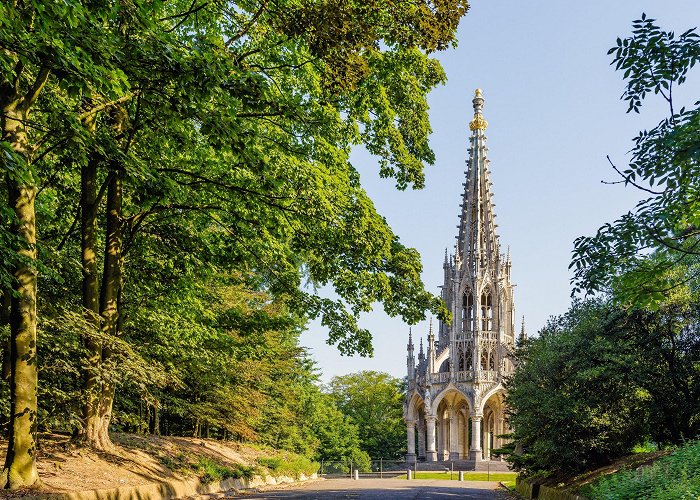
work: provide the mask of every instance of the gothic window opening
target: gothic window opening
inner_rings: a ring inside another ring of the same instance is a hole
[[[481,297],[481,329],[487,331],[492,330],[493,318],[493,314],[492,301],[490,292],[485,292]]]
[[[463,302],[462,316],[463,322],[463,331],[471,331],[473,326],[474,312],[474,301],[472,293],[468,291],[464,293]]]
[[[495,371],[496,367],[495,365],[495,361],[496,355],[495,357],[495,352],[491,351],[489,353],[489,370]]]

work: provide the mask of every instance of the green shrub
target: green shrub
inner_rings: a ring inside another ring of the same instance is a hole
[[[205,457],[200,457],[196,467],[200,481],[205,484],[217,481],[218,482],[233,478],[239,479],[242,478],[250,479],[255,475],[257,471],[255,467],[237,464],[232,467],[225,466]]]
[[[319,464],[304,456],[291,453],[281,453],[283,454],[270,457],[260,457],[257,461],[260,466],[264,467],[272,474],[280,476],[290,476],[298,478],[301,474],[310,475],[317,472],[319,468]]]
[[[700,441],[694,441],[680,448],[672,454],[658,460],[649,466],[645,466],[632,470],[626,470],[601,478],[592,484],[582,488],[581,493],[587,497],[602,500],[617,499],[681,500],[685,499],[694,500],[700,497]]]
[[[264,467],[271,472],[274,472],[282,466],[282,459],[278,457],[263,457],[258,459],[258,463]]]

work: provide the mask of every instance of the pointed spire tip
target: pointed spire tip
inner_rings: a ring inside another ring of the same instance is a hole
[[[472,101],[474,109],[474,117],[469,126],[471,131],[480,130],[485,130],[488,125],[487,121],[484,119],[482,113],[484,101],[483,95],[481,89],[476,89],[475,96]]]

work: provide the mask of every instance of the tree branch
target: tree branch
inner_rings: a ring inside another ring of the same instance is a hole
[[[247,34],[250,29],[254,25],[257,20],[263,13],[268,3],[268,0],[263,0],[259,8],[244,28],[237,34],[226,41],[225,46],[227,48],[234,42]]]
[[[22,106],[25,111],[31,107],[38,97],[41,91],[47,82],[50,71],[48,67],[42,66],[36,78],[32,87],[24,98],[23,97]]]
[[[126,102],[131,99],[134,95],[133,93],[129,93],[115,100],[104,103],[97,106],[77,116],[80,121],[84,121],[97,113],[106,109]]]
[[[660,195],[664,192],[658,192],[642,186],[631,180],[630,176],[627,176],[621,172],[611,160],[609,155],[605,156],[612,167],[624,180],[624,182],[630,184],[639,189],[654,195]]]

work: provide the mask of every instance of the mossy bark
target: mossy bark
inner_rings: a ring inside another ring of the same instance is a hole
[[[97,252],[97,168],[98,158],[97,154],[93,152],[81,169],[81,250],[82,272],[82,303],[86,319],[97,331],[100,327],[99,278]],[[88,354],[85,371],[85,384],[84,388],[86,401],[84,411],[84,438],[90,444],[94,445],[98,443],[100,386],[100,373],[102,357],[102,344],[98,339],[88,336],[85,340],[85,346]]]
[[[9,204],[15,214],[13,232],[19,236],[23,246],[18,250],[18,262],[13,270],[14,281],[10,317],[10,421],[7,453],[1,480],[3,488],[15,489],[33,486],[38,482],[36,459],[37,393],[38,382],[36,322],[36,297],[37,291],[35,199],[37,191],[31,172],[23,164],[21,175],[15,174],[6,176]],[[26,162],[30,150],[26,128],[30,100],[16,98],[3,102],[2,139],[11,145],[17,156]]]

